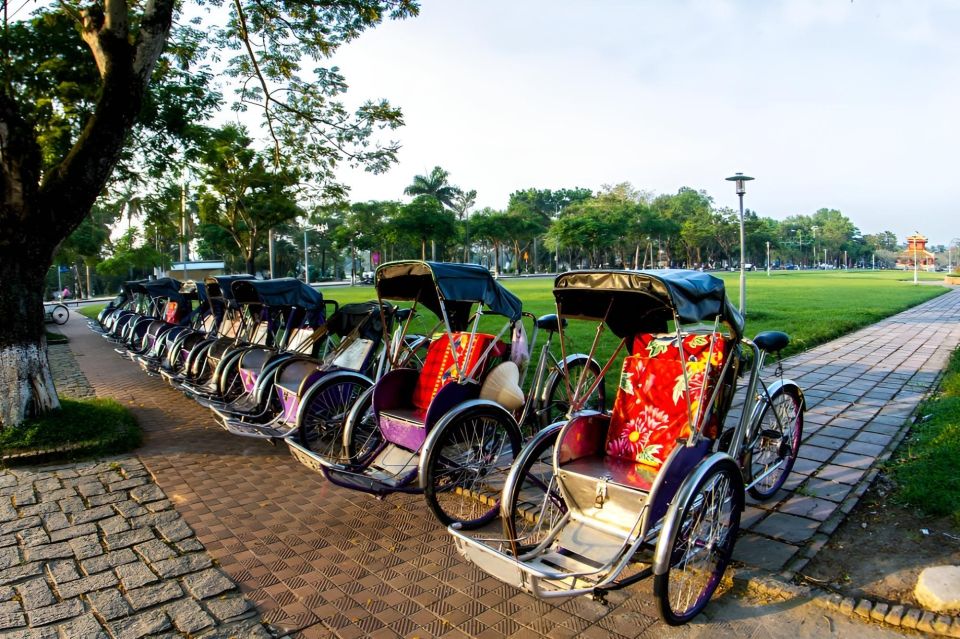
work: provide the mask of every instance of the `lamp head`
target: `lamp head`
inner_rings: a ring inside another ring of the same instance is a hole
[[[725,178],[728,181],[732,181],[736,183],[736,191],[737,195],[741,195],[745,194],[745,182],[750,181],[754,179],[753,177],[747,176],[740,172],[738,172],[733,176]]]

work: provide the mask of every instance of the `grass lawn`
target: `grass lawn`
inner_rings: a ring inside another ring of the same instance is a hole
[[[791,335],[791,344],[783,354],[788,355],[808,349],[921,303],[948,291],[946,287],[931,285],[912,285],[912,273],[888,271],[821,271],[797,272],[779,271],[768,277],[765,272],[747,273],[747,314],[745,332],[749,338],[764,330],[781,330]],[[501,282],[523,301],[524,310],[538,316],[555,312],[551,278],[506,278]],[[564,331],[567,342],[567,353],[589,351],[596,324],[582,321],[571,321],[568,329]],[[320,289],[325,298],[344,303],[375,299],[376,295],[372,286],[324,287]],[[737,304],[739,273],[714,273],[723,280],[732,303]],[[619,341],[606,332],[600,343],[596,357],[602,366]],[[427,332],[433,327],[434,315],[426,311],[411,327],[411,332]],[[488,316],[481,323],[481,330],[496,333],[503,322]],[[620,365],[618,360],[611,369],[614,373],[607,376],[608,397],[612,397]],[[922,281],[942,281],[942,274],[921,273]],[[560,354],[555,343],[554,352]]]
[[[63,447],[70,447],[66,456],[121,453],[132,449],[139,445],[141,437],[140,429],[130,411],[114,400],[100,398],[81,400],[61,398],[61,410],[52,412],[40,418],[29,420],[20,428],[6,429],[0,432],[0,454],[5,455]]]
[[[897,498],[931,516],[951,516],[956,525],[960,526],[960,474],[956,473],[960,465],[960,348],[953,353],[938,394],[923,405],[919,414],[930,417],[913,427],[910,437],[898,450],[890,465],[899,488]]]
[[[79,308],[78,311],[81,314],[90,319],[96,319],[101,310],[106,307],[106,303],[101,304],[87,305]]]
[[[747,314],[745,331],[748,337],[765,330],[781,330],[791,335],[792,340],[786,354],[805,350],[904,310],[948,291],[945,287],[929,285],[912,286],[912,273],[884,271],[816,272],[781,272],[768,277],[763,272],[749,273],[747,277]],[[552,291],[552,278],[508,279],[501,281],[524,302],[524,310],[538,315],[555,312]],[[377,298],[372,286],[326,287],[320,289],[326,298],[345,303]],[[584,322],[572,322],[569,334],[575,348],[582,350],[589,348],[594,326],[573,326]],[[732,303],[737,305],[738,289],[738,273],[717,273],[724,281]],[[924,280],[942,281],[942,274],[920,274]],[[485,318],[486,330],[491,330],[497,323]],[[417,330],[429,330],[425,317]]]

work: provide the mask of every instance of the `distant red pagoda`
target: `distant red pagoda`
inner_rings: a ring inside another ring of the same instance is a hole
[[[913,270],[915,259],[919,270],[928,271],[935,271],[936,267],[935,258],[934,254],[926,250],[927,238],[918,233],[907,237],[907,245],[906,249],[900,252],[897,258],[896,265],[896,269],[907,270]]]

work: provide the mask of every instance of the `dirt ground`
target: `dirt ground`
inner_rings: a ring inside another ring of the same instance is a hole
[[[926,518],[914,510],[892,502],[889,497],[893,485],[882,473],[852,513],[802,573],[809,584],[855,597],[916,605],[913,589],[919,574],[927,566],[960,564],[960,529],[948,518]]]

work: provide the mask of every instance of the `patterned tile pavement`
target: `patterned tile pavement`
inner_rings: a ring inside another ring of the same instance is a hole
[[[276,629],[298,637],[419,636],[529,637],[694,635],[702,625],[670,630],[658,622],[647,583],[610,596],[609,607],[581,598],[553,607],[502,584],[459,559],[444,531],[433,522],[419,496],[392,496],[383,501],[334,487],[297,464],[282,447],[230,435],[216,426],[203,409],[116,356],[105,341],[88,331],[81,319],[64,326],[82,369],[98,394],[113,397],[131,405],[148,434],[140,458],[200,540]],[[790,487],[804,486],[800,493],[783,491],[777,504],[750,504],[745,520],[746,533],[737,546],[737,557],[749,564],[776,571],[793,564],[835,528],[876,458],[894,444],[907,418],[936,380],[952,348],[960,342],[960,291],[955,290],[921,306],[783,362],[786,375],[795,378],[807,392],[808,412],[804,443]],[[760,626],[747,626],[737,632],[754,635]]]

